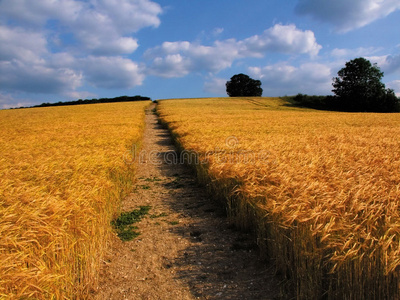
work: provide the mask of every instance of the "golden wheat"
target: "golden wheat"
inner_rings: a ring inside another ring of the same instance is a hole
[[[133,165],[124,163],[124,154],[134,144],[140,143],[144,122],[144,109],[148,102],[105,104],[11,110],[0,110],[0,298],[13,299],[83,299],[88,297],[88,292],[96,283],[101,259],[105,252],[110,234],[110,220],[117,211],[120,198],[129,190],[133,177]]]
[[[203,163],[196,166],[200,178],[204,178],[216,194],[226,199],[229,213],[239,226],[256,228],[260,247],[275,259],[279,269],[293,279],[299,299],[316,299],[324,295],[331,299],[392,299],[400,297],[399,285],[400,253],[399,185],[400,177],[400,114],[342,113],[298,109],[288,106],[283,100],[267,98],[243,98],[217,99],[162,100],[158,109],[163,121],[167,123],[182,148],[197,153]]]

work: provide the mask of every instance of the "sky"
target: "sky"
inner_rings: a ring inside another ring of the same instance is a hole
[[[360,57],[367,58],[384,72],[383,83],[400,97],[400,0],[172,0],[0,0],[0,109],[52,102],[109,97],[142,95],[154,99],[210,97],[227,97],[225,84],[235,74],[243,73],[262,82],[263,96],[281,96],[298,94],[325,95],[332,93],[332,79],[347,61]]]

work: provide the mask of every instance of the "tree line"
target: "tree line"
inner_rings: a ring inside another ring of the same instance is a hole
[[[143,101],[147,101],[152,99],[151,98],[138,95],[134,96],[120,96],[112,98],[88,99],[83,99],[85,100],[80,99],[78,100],[61,102],[61,101],[54,103],[48,103],[48,102],[33,106],[31,107],[40,107],[61,106],[77,105],[86,104],[108,103],[121,102]],[[23,108],[25,107],[21,107],[19,108]]]

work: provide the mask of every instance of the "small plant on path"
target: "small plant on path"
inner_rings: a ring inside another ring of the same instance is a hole
[[[119,238],[123,241],[130,241],[137,237],[140,233],[136,231],[137,227],[132,225],[133,224],[139,222],[144,216],[148,214],[148,213],[152,206],[140,206],[140,208],[129,212],[124,212],[116,219],[111,222],[111,224],[116,231]]]

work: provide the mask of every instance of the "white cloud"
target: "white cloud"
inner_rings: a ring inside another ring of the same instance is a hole
[[[382,67],[386,73],[400,73],[400,55],[388,55],[386,58],[384,65]]]
[[[226,95],[226,82],[229,80],[222,78],[214,77],[204,83],[204,89],[207,93],[208,92],[220,95]]]
[[[383,18],[400,8],[400,2],[397,0],[319,0],[299,0],[296,10],[299,14],[309,15],[320,21],[328,22],[334,25],[339,32],[345,32],[362,27],[378,19]]]
[[[253,77],[258,78],[262,81],[263,95],[276,96],[291,95],[300,93],[311,94],[330,94],[332,79],[332,71],[330,67],[326,65],[318,63],[307,63],[303,64],[298,67],[293,66],[286,63],[280,63],[272,65],[268,65],[264,67],[255,67],[249,68],[249,72]]]
[[[93,7],[86,7],[81,11],[78,19],[66,23],[80,42],[83,45],[94,54],[101,55],[116,55],[132,53],[137,49],[138,45],[137,40],[128,35],[136,32],[143,28],[151,26],[158,27],[160,23],[158,16],[162,11],[161,7],[157,3],[147,0],[97,0],[90,3]]]
[[[84,46],[91,54],[103,56],[106,55],[117,55],[133,53],[138,47],[137,40],[130,37],[117,37],[113,38],[112,35],[108,39],[105,34],[103,35],[91,35],[90,32],[80,32],[79,36]]]
[[[387,55],[383,56],[373,56],[367,57],[365,58],[371,61],[371,63],[376,63],[379,68],[386,74],[390,74],[399,73],[400,75],[400,55]]]
[[[241,58],[250,57],[262,57],[271,52],[277,52],[287,54],[308,54],[311,56],[316,56],[322,47],[317,43],[314,34],[310,31],[302,31],[298,29],[293,25],[277,25],[267,30],[260,36],[256,35],[243,40],[229,39],[221,41],[215,41],[212,46],[206,46],[196,43],[191,43],[187,41],[169,42],[165,42],[160,46],[147,50],[144,57],[152,61],[149,72],[154,75],[165,77],[181,77],[186,75],[191,72],[199,72],[203,71],[215,73],[231,66],[234,61]]]
[[[103,30],[103,25],[108,30],[111,26],[114,31],[122,34],[127,33],[136,32],[142,28],[151,26],[158,27],[160,23],[158,16],[162,11],[161,6],[157,3],[150,0],[91,0],[87,1],[71,0],[42,0],[38,1],[26,0],[2,0],[0,3],[0,19],[12,19],[24,24],[28,24],[32,26],[43,26],[50,20],[57,20],[64,25],[73,27],[75,30],[80,29],[84,30],[91,29],[99,32]]]
[[[42,0],[38,1],[24,0],[0,0],[0,87],[6,93],[20,93],[51,94],[70,98],[76,96],[82,97],[92,95],[85,91],[76,91],[87,81],[94,86],[104,88],[129,88],[142,84],[144,79],[143,68],[131,60],[120,56],[132,53],[138,48],[138,40],[132,35],[144,27],[157,27],[161,23],[158,17],[162,12],[161,6],[150,0]],[[7,102],[12,98],[8,97]]]
[[[112,21],[113,26],[123,33],[137,32],[139,30],[145,27],[157,27],[161,24],[158,16],[163,11],[158,3],[147,0],[98,0],[91,3],[96,5],[96,11],[100,12],[105,17]]]
[[[15,60],[11,61],[0,61],[0,85],[4,90],[13,91],[19,91],[35,93],[62,93],[68,90],[73,90],[82,85],[82,76],[79,71],[67,68],[52,68],[45,64],[35,63],[27,63],[22,61]]]
[[[63,52],[57,53],[51,53],[47,48],[47,40],[40,31],[33,32],[19,28],[8,28],[0,25],[0,85],[5,91],[38,93],[72,95],[78,87],[82,86],[85,78],[94,86],[109,88],[130,87],[140,85],[144,79],[143,72],[136,62],[118,56],[106,57],[99,57],[91,56],[78,58],[71,54]],[[137,42],[129,39],[121,38],[121,45],[128,47],[137,47]],[[120,47],[112,43],[107,43],[108,52],[112,53],[113,47]]]
[[[137,40],[131,37],[131,34],[136,32],[143,28],[151,26],[158,27],[160,23],[158,16],[162,11],[160,5],[149,0],[91,0],[87,2],[72,0],[43,0],[39,1],[23,0],[2,0],[0,3],[0,21],[12,20],[41,31],[45,28],[47,32],[57,31],[58,34],[71,34],[78,43],[75,48],[83,48],[92,54],[101,55],[116,55],[132,53],[137,49],[138,45]],[[48,22],[54,23],[49,27]]]
[[[74,56],[68,53],[64,52],[59,52],[61,53],[56,53],[48,54],[47,57],[47,61],[46,59],[47,64],[53,68],[75,68],[77,64],[76,59]]]
[[[160,6],[156,3],[148,0],[135,0],[131,1],[125,0],[98,0],[91,3],[93,7],[86,7],[80,11],[79,18],[65,23],[80,43],[83,46],[93,54],[100,55],[113,55],[128,54],[134,52],[138,46],[137,40],[129,36],[143,28],[151,26],[158,27],[160,23],[158,16],[162,11]]]
[[[11,94],[0,93],[0,109],[6,109],[19,107],[26,106],[30,106],[31,104],[32,103],[28,100],[22,99],[14,99]]]
[[[76,20],[80,12],[84,9],[85,5],[84,2],[72,0],[60,0],[56,1],[52,0],[42,0],[38,1],[24,0],[2,0],[0,3],[0,20],[5,19],[12,19],[24,25],[28,25],[30,27],[39,27],[44,26],[49,19],[57,19],[69,22]]]
[[[295,25],[284,25],[276,24],[275,26],[264,31],[264,32],[261,36],[256,35],[246,39],[241,42],[243,48],[243,52],[250,56],[262,56],[267,52],[275,52],[287,54],[308,54],[311,56],[316,56],[322,47],[317,43],[313,32],[309,30],[304,31],[297,29]]]
[[[386,84],[386,87],[394,90],[397,97],[400,97],[400,80],[396,80],[392,81]]]
[[[228,43],[223,43],[217,42],[212,46],[205,46],[197,44],[193,44],[184,40],[183,42],[165,42],[160,46],[146,51],[145,56],[148,59],[152,59],[152,64],[149,69],[149,73],[155,75],[169,78],[172,77],[181,77],[186,75],[190,72],[202,71],[204,70],[208,72],[217,72],[228,67],[230,67],[234,59],[238,57],[238,51],[233,47],[229,47]]]
[[[354,49],[346,49],[336,48],[331,51],[331,55],[338,58],[349,58],[353,59],[356,57],[362,57],[369,56],[383,49],[380,48],[370,47],[367,48],[361,47]]]
[[[153,61],[152,68],[148,70],[148,74],[156,75],[168,78],[177,77],[182,77],[188,74],[190,70],[191,63],[189,60],[184,58],[179,54],[170,54],[163,57],[156,57]]]
[[[131,88],[135,86],[141,85],[145,77],[141,67],[136,63],[128,59],[120,57],[102,57],[90,56],[81,60],[82,70],[87,81],[94,86],[102,88]]]
[[[0,25],[0,61],[7,61],[15,59],[26,61],[35,61],[40,60],[40,56],[47,53],[47,43],[46,39],[42,33],[38,32],[34,32],[20,28],[10,28]]]
[[[48,51],[47,46],[47,41],[43,33],[24,29],[18,27],[14,28],[9,28],[4,26],[0,26],[0,85],[4,91],[17,91],[37,93],[61,93],[67,90],[74,89],[82,85],[82,77],[79,71],[74,70],[73,65],[74,58],[66,54],[53,54]]]

